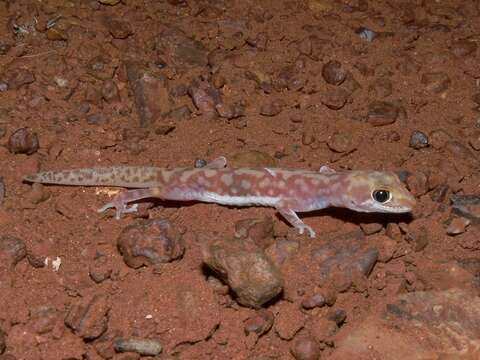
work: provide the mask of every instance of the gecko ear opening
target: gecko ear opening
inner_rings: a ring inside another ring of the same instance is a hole
[[[372,198],[376,201],[380,203],[385,203],[391,200],[391,196],[392,198],[390,191],[381,189],[382,190],[374,190],[372,193]]]

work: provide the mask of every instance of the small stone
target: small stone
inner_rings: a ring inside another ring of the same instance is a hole
[[[165,117],[173,120],[174,121],[184,120],[190,118],[192,112],[188,106],[185,105],[178,108],[176,108],[167,113]]]
[[[347,316],[346,311],[342,309],[337,309],[333,311],[332,311],[327,315],[327,319],[336,323],[338,325],[336,326],[341,326],[345,321]]]
[[[98,2],[104,5],[108,5],[112,6],[116,5],[122,1],[120,0],[98,0]]]
[[[208,163],[205,159],[196,159],[194,162],[194,167],[197,168],[201,168],[205,167]]]
[[[106,296],[96,295],[90,298],[84,298],[76,302],[69,310],[65,318],[65,324],[72,329],[75,334],[86,340],[92,340],[97,338],[103,334],[107,330],[108,324],[108,319],[107,315],[110,309]]]
[[[289,257],[297,252],[300,246],[298,242],[294,240],[280,239],[267,248],[266,251],[267,256],[271,259],[276,266],[281,266]]]
[[[461,39],[461,40],[456,41],[452,44],[451,49],[452,52],[456,57],[461,58],[473,54],[477,51],[478,46],[477,45],[474,41],[470,41],[465,39]]]
[[[266,333],[270,330],[273,325],[274,319],[274,315],[271,311],[264,309],[260,309],[252,316],[245,321],[244,330],[246,335],[253,332],[258,336],[260,336]]]
[[[413,249],[415,252],[419,252],[423,250],[430,242],[430,238],[429,233],[426,227],[422,225],[416,225],[415,223],[411,223],[411,226],[409,226],[407,234],[407,239],[411,242],[413,242]]]
[[[350,132],[343,132],[341,133],[336,133],[329,137],[327,144],[330,149],[338,153],[351,153],[357,149],[358,142],[353,136]]]
[[[286,105],[286,103],[281,99],[277,99],[270,102],[268,102],[264,104],[260,107],[260,115],[266,116],[270,117],[275,116],[282,112],[282,111]]]
[[[114,19],[108,18],[106,22],[106,23],[108,30],[114,39],[125,39],[129,37],[129,36],[133,34],[133,31],[131,26],[129,22],[121,20]]]
[[[299,309],[297,305],[289,302],[283,302],[279,308],[279,310],[275,320],[274,328],[279,337],[284,340],[290,340],[305,326],[306,315]]]
[[[372,95],[373,96],[377,98],[385,98],[391,95],[393,91],[393,85],[391,80],[387,78],[379,78],[374,81],[369,87],[369,91]]]
[[[116,69],[116,65],[115,65],[110,57],[103,55],[99,55],[89,60],[86,67],[86,70],[89,75],[98,80],[108,80],[113,78]]]
[[[326,342],[338,331],[338,327],[335,322],[322,317],[315,316],[312,320],[308,325],[308,328],[315,339],[319,342]]]
[[[20,128],[15,131],[10,137],[8,141],[8,148],[11,153],[23,153],[29,155],[33,154],[37,151],[39,147],[39,143],[38,138],[36,133],[29,129],[25,128]]]
[[[11,235],[2,235],[0,238],[0,265],[5,264],[9,266],[14,266],[23,259],[27,255],[27,251],[26,246],[24,241],[17,238]]]
[[[400,135],[397,131],[393,130],[387,134],[387,141],[391,143],[400,141],[401,137]]]
[[[162,352],[162,345],[158,341],[150,339],[146,339],[137,337],[129,337],[127,338],[116,338],[114,341],[114,349],[118,352],[132,352],[137,353],[141,355],[154,357]]]
[[[449,77],[446,73],[442,72],[429,72],[431,73],[426,73],[422,75],[421,82],[425,87],[425,91],[436,94],[442,93],[447,90],[451,83],[451,81]]]
[[[42,306],[30,312],[30,319],[28,325],[31,330],[35,333],[40,335],[48,333],[52,331],[59,320],[59,316],[57,312],[54,308]]]
[[[409,143],[409,146],[417,150],[427,147],[429,144],[429,140],[427,135],[421,131],[415,130],[411,135]]]
[[[356,28],[355,33],[359,35],[360,38],[366,41],[371,42],[379,35],[374,31],[365,27],[361,27],[357,29]]]
[[[320,347],[317,341],[313,337],[309,336],[296,337],[290,350],[293,356],[297,360],[316,360],[320,359],[320,355],[321,351]]]
[[[249,239],[230,240],[216,241],[203,248],[203,262],[218,274],[219,274],[237,296],[237,300],[241,305],[257,308],[277,296],[283,290],[283,279],[280,272],[258,247]]]
[[[332,110],[339,110],[344,107],[350,97],[350,93],[346,90],[342,88],[331,88],[322,96],[321,100],[322,104]]]
[[[429,189],[428,188],[428,178],[426,174],[422,172],[418,171],[413,174],[407,177],[406,182],[408,188],[412,194],[416,197],[418,197],[427,193]]]
[[[35,77],[33,73],[29,70],[24,68],[17,68],[15,69],[9,69],[3,74],[3,78],[8,85],[8,89],[12,90],[16,90],[24,86],[32,83],[35,81]]]
[[[168,220],[162,219],[148,219],[133,225],[127,226],[120,234],[117,240],[117,245],[122,256],[125,262],[128,266],[136,269],[142,266],[150,266],[170,262],[182,256],[185,250],[184,240],[182,235]]]
[[[443,130],[441,129],[437,129],[439,130],[434,130],[430,133],[429,140],[430,145],[435,149],[443,149],[447,142],[451,140],[451,136]]]
[[[480,151],[480,131],[478,131],[476,132],[470,136],[469,135],[468,141],[469,145],[476,151]]]
[[[468,147],[458,141],[448,141],[445,145],[445,150],[455,157],[462,160],[475,159],[474,155],[473,154]]]
[[[467,227],[471,224],[471,220],[461,217],[454,217],[448,226],[446,231],[448,235],[456,235],[461,234],[465,232]]]
[[[220,93],[213,85],[206,81],[193,81],[191,85],[188,90],[188,93],[191,97],[193,102],[196,107],[201,113],[207,117],[211,118],[216,117],[217,113],[216,106],[222,103]]]
[[[304,309],[311,309],[324,306],[326,304],[326,300],[322,294],[316,293],[302,300],[301,305]]]
[[[103,84],[101,91],[103,99],[108,103],[119,101],[120,99],[119,89],[118,88],[114,81],[110,79],[104,81]]]
[[[94,282],[98,284],[110,278],[113,270],[111,265],[108,261],[107,256],[101,256],[96,258],[94,262],[89,266],[89,274],[91,278]]]
[[[101,113],[97,113],[93,114],[90,114],[86,116],[86,120],[87,124],[92,125],[100,125],[105,124],[109,122],[108,118],[103,114]]]
[[[368,222],[370,223],[360,223],[360,226],[365,235],[371,235],[379,232],[383,229],[383,225],[380,223],[372,222]]]
[[[394,123],[397,119],[399,115],[400,111],[398,107],[392,103],[388,102],[380,101],[375,101],[370,103],[368,107],[368,111],[367,118],[368,122],[374,126],[381,126],[388,125]]]
[[[230,120],[233,119],[244,116],[245,114],[245,105],[240,103],[231,104],[227,104],[221,103],[216,105],[216,109],[218,114],[221,118],[225,118]]]
[[[246,219],[238,221],[235,225],[235,236],[239,238],[249,238],[255,242],[259,246],[264,249],[271,245],[273,241],[273,231],[274,223],[271,217],[266,217],[262,219]]]
[[[330,61],[323,65],[322,70],[322,76],[325,81],[329,84],[334,85],[340,85],[346,79],[347,73],[346,69],[342,65],[339,61]]]
[[[431,191],[430,196],[432,200],[439,203],[443,203],[446,199],[446,197],[450,190],[450,187],[446,184],[441,184],[437,186]]]

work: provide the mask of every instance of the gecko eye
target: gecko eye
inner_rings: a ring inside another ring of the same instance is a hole
[[[391,198],[391,194],[389,191],[385,190],[375,190],[374,192],[373,190],[372,196],[374,200],[380,203],[384,203],[390,200]]]

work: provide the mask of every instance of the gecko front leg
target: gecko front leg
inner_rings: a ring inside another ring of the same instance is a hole
[[[299,232],[299,234],[303,234],[306,229],[310,238],[315,238],[316,234],[312,228],[304,223],[292,209],[279,206],[276,207],[277,210],[287,221],[289,223],[296,228]]]
[[[97,212],[103,212],[110,208],[116,208],[116,213],[115,217],[117,220],[121,218],[121,214],[126,213],[137,212],[137,203],[130,207],[127,206],[128,203],[146,198],[159,197],[160,192],[158,188],[148,188],[146,189],[138,189],[126,191],[119,194],[114,197],[111,202],[104,205],[104,206],[97,210]]]

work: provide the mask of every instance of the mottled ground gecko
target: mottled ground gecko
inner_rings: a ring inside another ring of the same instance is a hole
[[[94,186],[116,186],[136,189],[120,193],[98,211],[102,212],[110,208],[115,208],[117,220],[124,213],[135,211],[136,207],[127,207],[128,203],[147,198],[155,198],[178,201],[196,201],[235,206],[263,206],[274,207],[302,235],[306,229],[310,237],[315,237],[315,232],[297,216],[297,212],[307,212],[332,206],[342,207],[361,212],[405,213],[410,212],[415,204],[415,199],[393,172],[365,171],[353,171],[337,172],[324,166],[318,172],[305,170],[290,170],[274,168],[228,168],[226,158],[220,157],[202,168],[175,168],[171,169],[152,167],[117,166],[59,171],[48,171],[24,177],[24,181],[65,185]]]

